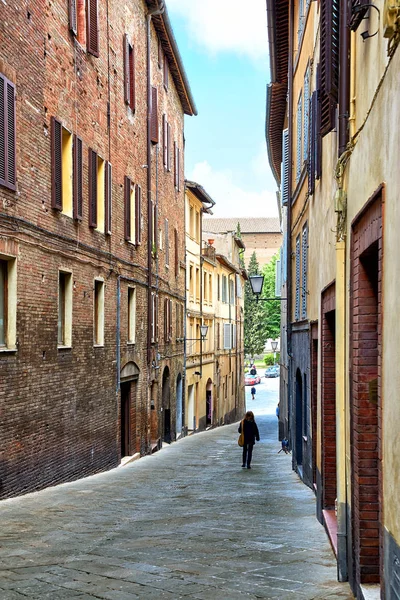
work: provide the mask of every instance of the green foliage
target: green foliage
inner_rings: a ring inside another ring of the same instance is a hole
[[[273,353],[271,353],[264,356],[264,362],[266,366],[270,366],[274,365],[274,357]],[[276,353],[275,363],[278,364],[280,363],[280,353]]]
[[[280,328],[281,302],[278,300],[257,303],[251,289],[250,283],[246,282],[245,288],[244,307],[245,312],[244,317],[244,339],[245,353],[251,357],[257,354],[261,354],[268,339],[275,339],[279,337],[280,333]],[[264,283],[261,298],[275,298],[275,276],[277,256],[274,256],[268,264],[263,267]],[[248,275],[260,274],[259,266],[257,260],[256,253],[253,252],[247,269]]]
[[[239,250],[239,263],[240,267],[244,269],[245,268],[244,255],[244,250]],[[242,239],[241,231],[240,222],[237,223],[236,236],[237,238]]]

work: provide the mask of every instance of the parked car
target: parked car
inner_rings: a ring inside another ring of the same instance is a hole
[[[279,377],[280,373],[280,369],[279,365],[275,365],[267,368],[265,372],[265,377],[268,378],[272,378]]]
[[[252,375],[249,373],[248,372],[245,376],[245,385],[255,385],[260,383],[261,381],[261,379],[259,375]]]

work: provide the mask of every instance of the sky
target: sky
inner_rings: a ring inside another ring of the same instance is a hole
[[[266,0],[232,0],[228,3],[218,0],[167,0],[167,8],[198,112],[198,116],[185,117],[185,177],[202,185],[216,202],[213,212],[215,217],[277,216],[276,185],[269,166],[265,140],[265,121],[266,85],[269,80],[269,70],[266,7]]]

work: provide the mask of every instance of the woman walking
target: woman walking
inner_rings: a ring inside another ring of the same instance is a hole
[[[244,438],[243,453],[242,468],[245,468],[247,462],[247,468],[251,470],[251,464],[253,448],[255,440],[260,441],[259,431],[256,423],[254,419],[254,415],[252,411],[247,411],[244,419],[240,423],[238,430],[239,433],[242,433],[242,426],[243,428]]]

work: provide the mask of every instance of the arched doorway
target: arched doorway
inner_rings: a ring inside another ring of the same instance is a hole
[[[182,432],[182,403],[183,393],[182,378],[180,372],[177,378],[176,389],[176,438],[180,437]]]
[[[120,388],[121,394],[120,417],[120,442],[121,458],[132,455],[138,451],[137,424],[136,398],[137,394],[137,382],[139,377],[140,371],[137,365],[133,362],[128,362],[123,368],[120,375]]]
[[[295,448],[295,459],[297,466],[302,465],[303,459],[302,453],[303,445],[302,435],[303,423],[303,382],[300,370],[297,368],[296,377],[296,390],[295,403],[296,417],[296,426],[295,433],[296,431]]]
[[[206,391],[206,425],[207,427],[212,425],[212,413],[213,409],[212,394],[212,382],[210,378],[209,378],[207,382]]]
[[[165,367],[163,374],[162,383],[162,401],[163,423],[163,441],[170,443],[171,441],[171,421],[170,398],[170,372],[168,367]]]

